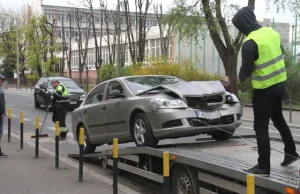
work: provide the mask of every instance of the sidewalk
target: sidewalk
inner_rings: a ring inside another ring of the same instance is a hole
[[[34,148],[28,145],[24,141],[24,149],[20,151],[19,140],[13,137],[12,138],[10,143],[7,143],[7,135],[4,135],[2,141],[2,148],[4,153],[9,156],[6,158],[0,158],[0,170],[1,174],[0,179],[0,194],[51,194],[81,194],[85,193],[94,194],[113,194],[113,190],[112,186],[103,182],[84,172],[83,177],[83,182],[78,182],[78,170],[68,164],[61,161],[59,162],[60,169],[55,169],[55,158],[43,152],[39,152],[40,157],[36,159],[34,155]],[[126,194],[119,190],[118,194]]]
[[[300,111],[292,111],[292,121],[290,124],[289,119],[290,119],[289,114],[289,110],[283,110],[283,114],[286,120],[286,121],[290,126],[294,128],[299,128],[300,130]],[[242,121],[254,122],[253,121],[253,117],[254,119],[253,112],[253,107],[244,106],[243,108],[243,112]],[[271,120],[270,123],[271,124],[273,124]]]

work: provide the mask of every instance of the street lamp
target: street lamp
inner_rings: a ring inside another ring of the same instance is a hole
[[[15,17],[8,14],[3,14],[5,15],[12,18],[12,19],[16,20],[16,39],[17,49],[16,54],[17,52],[17,88],[20,88],[20,74],[19,59],[19,38],[18,31],[19,25],[18,21]]]

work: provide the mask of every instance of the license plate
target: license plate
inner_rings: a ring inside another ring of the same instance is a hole
[[[77,101],[71,101],[70,104],[77,104]]]
[[[219,111],[207,112],[196,110],[195,109],[195,114],[196,112],[197,117],[201,118],[210,119],[216,119],[221,117],[220,113]]]

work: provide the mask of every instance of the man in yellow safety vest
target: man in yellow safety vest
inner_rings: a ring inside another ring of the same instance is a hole
[[[66,138],[68,131],[65,121],[67,113],[69,108],[70,100],[69,93],[67,89],[64,85],[59,82],[60,81],[55,79],[51,81],[51,84],[54,89],[53,93],[51,97],[52,98],[52,102],[51,105],[53,109],[53,113],[52,120],[55,124],[56,121],[59,121],[60,139],[61,140],[67,139]]]
[[[242,63],[238,77],[241,82],[251,77],[253,92],[253,96],[252,100],[254,116],[254,130],[256,135],[258,150],[258,165],[244,171],[263,176],[269,176],[271,167],[270,164],[270,142],[268,130],[269,121],[271,119],[280,134],[285,146],[284,150],[285,152],[284,161],[280,164],[283,166],[288,166],[300,158],[296,150],[295,144],[290,129],[285,120],[282,113],[282,100],[285,93],[284,81],[287,79],[284,58],[284,50],[281,44],[280,38],[280,34],[278,33],[270,27],[263,27],[257,22],[253,7],[248,6],[241,9],[234,15],[232,22],[237,29],[246,36],[246,37],[242,45]]]

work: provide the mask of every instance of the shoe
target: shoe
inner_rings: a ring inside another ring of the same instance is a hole
[[[283,162],[282,161],[281,166],[287,166],[291,164],[300,159],[300,158],[297,152],[293,153],[295,154],[287,155],[285,153],[285,156]]]
[[[9,157],[7,155],[2,152],[1,147],[0,148],[0,157],[2,158],[4,158]]]
[[[270,170],[258,168],[260,167],[257,165],[249,169],[243,170],[246,172],[257,175],[265,177],[269,177],[270,175]]]

